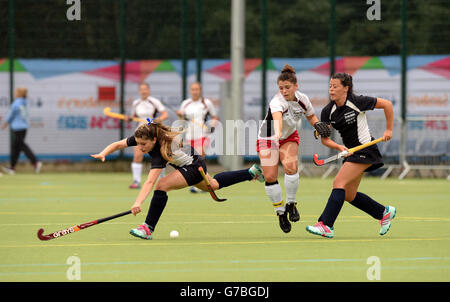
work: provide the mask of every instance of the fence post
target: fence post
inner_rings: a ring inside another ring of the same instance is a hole
[[[126,13],[125,9],[126,7],[125,0],[120,0],[120,36],[119,40],[120,46],[120,114],[124,114],[125,110],[124,105],[124,97],[125,73],[125,35],[126,37],[125,30],[125,19]],[[124,120],[120,120],[120,139],[124,138]],[[124,150],[120,150],[120,158],[123,158],[124,154]]]
[[[406,141],[408,124],[407,121],[407,0],[402,0],[401,13],[401,121],[402,119],[401,127],[401,131],[399,156],[400,164],[405,170],[408,169],[408,165],[406,161]]]
[[[182,100],[188,99],[187,98],[187,44],[186,22],[187,8],[187,0],[183,0],[182,2],[181,21],[181,48],[182,70]]]
[[[9,0],[9,27],[8,25],[9,31],[9,88],[10,104],[12,104],[14,100],[14,66],[15,44],[15,39],[14,34],[15,36],[14,25],[14,0]],[[9,126],[10,140],[10,154],[12,154],[13,138],[13,132]]]
[[[261,0],[261,26],[262,30],[261,37],[261,48],[262,52],[261,57],[261,88],[262,93],[261,98],[262,102],[261,109],[261,119],[264,120],[266,112],[265,113],[267,102],[267,62],[267,0]]]
[[[197,82],[201,83],[202,79],[202,0],[196,0],[196,59],[197,73],[196,78],[197,76]]]

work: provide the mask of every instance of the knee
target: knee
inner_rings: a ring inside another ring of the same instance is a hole
[[[346,189],[345,192],[345,201],[351,202],[355,199],[356,195],[356,191],[352,190],[350,190]]]
[[[289,175],[293,175],[297,173],[298,169],[298,168],[297,164],[293,165],[289,165],[283,166],[284,170],[285,173]]]
[[[133,161],[133,162],[138,163],[142,163],[143,159],[143,155],[135,155]]]
[[[163,182],[165,181],[161,181],[161,180],[157,182],[155,186],[155,190],[165,191],[165,192],[169,191],[169,187]]]
[[[333,184],[333,188],[340,188],[345,189],[346,185],[346,182],[338,179],[334,179]]]
[[[264,175],[265,181],[268,183],[272,183],[277,181],[277,177],[278,175],[274,173],[268,173]]]

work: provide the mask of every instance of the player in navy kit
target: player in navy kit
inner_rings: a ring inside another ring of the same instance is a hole
[[[370,133],[366,117],[366,111],[383,108],[386,120],[386,128],[382,138],[385,142],[392,138],[393,118],[393,107],[391,102],[385,99],[366,96],[358,96],[353,93],[353,84],[351,75],[344,73],[337,73],[330,79],[329,92],[331,102],[321,111],[321,121],[330,125],[340,133],[344,145],[338,144],[329,138],[322,136],[321,141],[327,147],[341,151],[369,142],[374,139]],[[330,238],[334,237],[334,223],[345,201],[346,201],[380,221],[381,226],[380,235],[386,234],[396,213],[395,207],[382,205],[363,193],[357,191],[364,172],[371,171],[383,166],[383,160],[376,144],[369,147],[348,155],[333,182],[333,189],[323,212],[315,225],[306,227],[307,231],[314,234]]]
[[[130,231],[131,235],[147,240],[151,239],[157,223],[166,205],[168,199],[167,192],[180,189],[194,185],[200,189],[207,191],[206,185],[198,169],[200,166],[207,173],[206,165],[202,156],[198,154],[192,146],[181,143],[181,133],[161,123],[150,120],[148,124],[143,124],[139,126],[131,137],[110,144],[101,152],[91,156],[104,162],[106,156],[118,150],[133,146],[137,146],[142,153],[148,153],[151,157],[151,169],[131,210],[134,215],[140,213],[142,204],[155,187],[146,219],[143,224]],[[215,190],[248,180],[256,179],[262,183],[265,179],[261,169],[257,165],[253,165],[250,169],[246,169],[219,173],[212,177],[206,174],[213,190]],[[158,180],[162,170],[168,163],[176,170]]]

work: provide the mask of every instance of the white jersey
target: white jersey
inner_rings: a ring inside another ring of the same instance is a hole
[[[216,116],[216,110],[211,100],[205,98],[195,101],[190,98],[185,100],[181,103],[180,110],[187,121],[189,121],[186,131],[186,140],[194,140],[199,139],[206,136],[205,129],[203,126],[206,122],[209,115],[211,117]]]
[[[135,100],[132,105],[132,115],[134,115],[141,119],[146,120],[146,118],[154,118],[157,114],[162,112],[165,111],[165,108],[161,101],[151,96],[148,97],[148,98],[144,100],[140,99],[140,98]]]
[[[272,113],[277,112],[282,112],[282,135],[280,140],[288,138],[296,129],[297,124],[300,120],[303,113],[307,116],[315,115],[314,109],[307,95],[297,91],[295,93],[296,101],[288,101],[278,92],[272,99],[269,104],[269,108],[265,118],[261,125],[259,132],[258,137],[264,139],[273,136],[274,134]]]

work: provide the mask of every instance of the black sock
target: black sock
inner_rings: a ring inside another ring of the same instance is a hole
[[[335,221],[344,203],[345,199],[345,190],[340,188],[334,188],[331,193],[326,206],[322,214],[318,220],[318,221],[322,221],[326,226],[333,227]]]
[[[242,182],[247,180],[248,181],[253,179],[253,177],[248,170],[249,169],[244,169],[242,170],[230,171],[222,172],[218,174],[217,174],[213,177],[218,181],[219,185],[219,189],[221,188],[230,186],[234,184]]]
[[[274,182],[270,183],[266,181],[265,184],[265,186],[269,186],[273,185],[278,184],[278,180],[277,180]]]
[[[168,198],[167,193],[164,191],[159,190],[155,190],[152,198],[147,216],[145,222],[149,227],[152,232],[153,232],[160,217],[166,205]]]
[[[383,217],[385,206],[382,205],[375,201],[371,198],[365,194],[360,192],[357,192],[355,197],[353,201],[350,204],[372,216],[374,218],[380,221]]]

